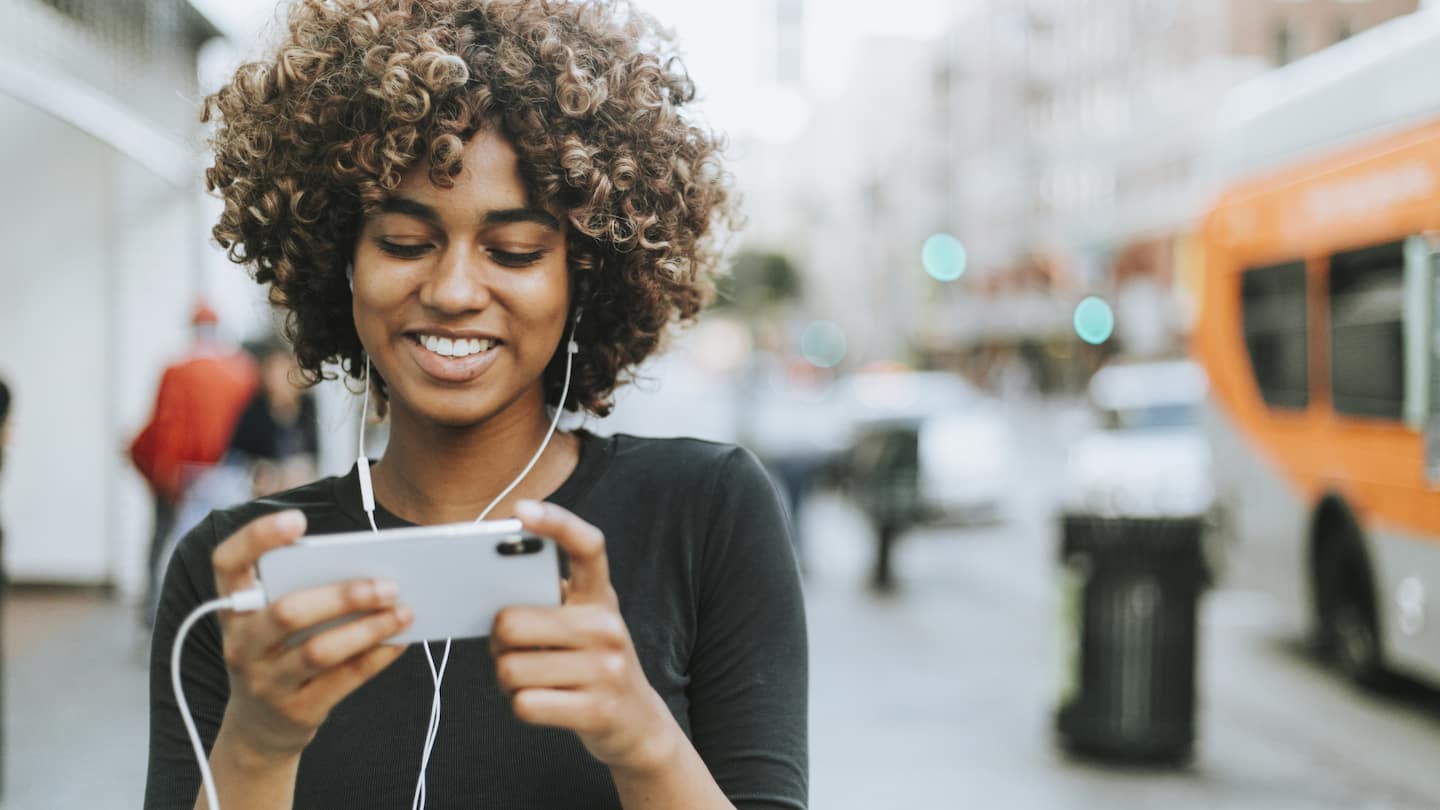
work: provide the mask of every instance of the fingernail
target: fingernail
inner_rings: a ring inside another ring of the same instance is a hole
[[[395,613],[401,624],[409,624],[413,619],[413,612],[408,606],[402,605],[395,608]]]
[[[377,580],[374,585],[376,595],[382,602],[388,602],[394,599],[398,593],[398,586],[393,580]]]
[[[306,527],[306,521],[304,513],[298,510],[287,510],[277,514],[274,520],[274,526],[277,531],[289,534],[302,534]]]
[[[515,515],[523,521],[535,521],[543,518],[544,510],[540,503],[532,500],[522,500],[517,503],[515,509]]]

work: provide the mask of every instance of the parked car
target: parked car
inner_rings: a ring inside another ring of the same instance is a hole
[[[849,450],[843,457],[840,474],[849,493],[879,523],[893,523],[982,522],[1003,519],[1012,484],[1013,449],[1009,426],[996,403],[958,376],[940,372],[889,372],[851,375],[837,386],[836,404],[849,424]]]
[[[1189,361],[1114,364],[1095,373],[1087,392],[1097,427],[1070,446],[1063,497],[1065,510],[1075,513],[1115,516],[1215,518],[1215,492],[1210,449],[1199,418],[1208,385],[1203,369]]]

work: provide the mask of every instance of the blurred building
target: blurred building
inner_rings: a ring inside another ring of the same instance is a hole
[[[935,294],[937,285],[922,272],[919,253],[926,237],[942,229],[947,219],[947,201],[944,99],[935,92],[943,83],[933,44],[904,37],[873,37],[859,40],[843,94],[823,101],[799,156],[811,181],[798,195],[811,215],[804,243],[805,267],[809,275],[812,303],[842,325],[849,339],[852,365],[907,360],[916,319],[925,301]]]
[[[140,582],[150,512],[143,484],[121,452],[132,432],[145,422],[162,366],[187,348],[189,315],[197,294],[210,293],[225,316],[238,304],[212,287],[202,268],[214,260],[205,246],[211,209],[202,191],[196,57],[220,31],[185,0],[7,0],[0,41],[0,172],[6,184],[0,232],[0,372],[14,388],[13,442],[0,492],[7,528],[6,566],[14,579],[116,585],[128,592]]]
[[[786,83],[794,103],[807,112],[802,129],[791,138],[751,151],[751,159],[736,171],[745,178],[746,243],[792,256],[804,279],[804,310],[840,324],[847,338],[846,366],[907,359],[916,312],[934,289],[919,268],[920,244],[945,223],[945,121],[936,92],[939,64],[932,42],[897,36],[860,38],[839,82],[840,92],[821,92],[812,76],[800,84]],[[790,344],[798,343],[798,334],[790,334]]]
[[[956,19],[946,45],[953,121],[951,147],[956,151],[953,226],[971,251],[973,271],[962,286],[928,311],[922,338],[935,355],[964,358],[996,348],[1041,347],[1035,356],[1060,368],[1072,364],[1071,310],[1082,294],[1103,294],[1116,310],[1116,342],[1121,350],[1143,357],[1178,353],[1187,318],[1186,286],[1175,281],[1193,270],[1187,234],[1211,193],[1200,167],[1221,99],[1241,82],[1304,57],[1386,20],[1417,10],[1417,0],[978,0]]]

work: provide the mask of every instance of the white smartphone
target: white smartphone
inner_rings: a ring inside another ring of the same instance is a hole
[[[293,592],[354,579],[372,578],[393,580],[398,586],[398,602],[412,609],[415,620],[405,631],[389,640],[393,643],[488,636],[497,611],[511,605],[552,606],[561,604],[561,568],[554,542],[525,531],[517,519],[309,536],[265,554],[258,561],[258,573],[269,603]],[[296,640],[354,617],[344,617],[297,636]]]

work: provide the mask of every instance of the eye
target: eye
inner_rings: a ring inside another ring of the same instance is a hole
[[[519,253],[496,250],[491,250],[490,254],[497,263],[503,266],[515,268],[525,267],[535,264],[545,255],[546,251],[541,250],[525,253]]]
[[[382,252],[395,257],[405,259],[418,258],[430,250],[432,246],[428,244],[401,244],[382,239],[378,239],[376,243]]]

